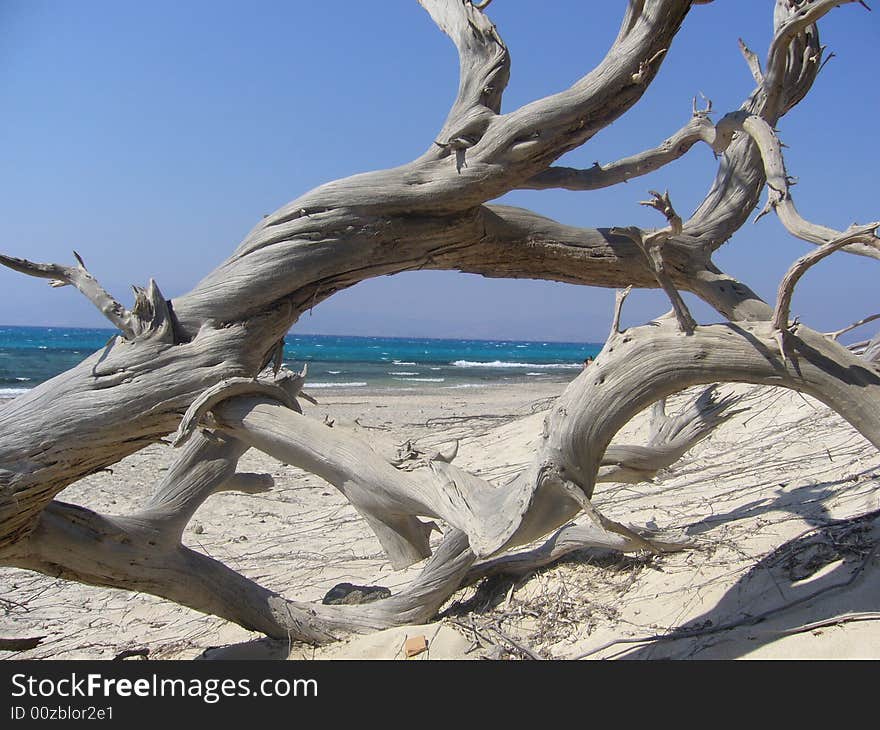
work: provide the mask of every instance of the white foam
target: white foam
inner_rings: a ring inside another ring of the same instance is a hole
[[[304,387],[305,390],[318,388],[349,387],[363,387],[368,386],[366,382],[329,383],[325,382],[307,382]]]
[[[18,396],[29,391],[31,389],[24,388],[4,387],[0,387],[0,398],[13,398]]]
[[[395,376],[414,376],[419,375],[419,372],[409,371],[390,371],[389,374]]]
[[[563,364],[543,364],[512,362],[502,361],[482,362],[462,360],[458,360],[451,363],[452,366],[464,368],[518,368],[541,369],[575,369],[583,367],[578,363],[570,364],[567,363]]]
[[[394,365],[405,366],[413,366],[417,364],[418,363],[413,362],[396,360],[391,361]]]
[[[414,382],[423,382],[440,383],[445,382],[445,378],[424,378],[407,377],[403,378],[395,378],[396,380],[400,380]]]

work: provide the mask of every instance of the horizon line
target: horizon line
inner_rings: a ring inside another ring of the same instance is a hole
[[[449,336],[355,334],[331,333],[296,333],[288,331],[284,338],[291,336],[322,337],[343,337],[365,339],[385,339],[451,341],[502,342],[511,342],[537,344],[549,343],[581,345],[597,345],[601,347],[605,343],[583,340],[574,340],[547,338],[543,339],[520,339],[512,337],[502,338],[457,337]],[[40,325],[0,324],[0,328],[62,329],[79,330],[89,330],[105,332],[120,332],[117,328],[109,327],[58,325]]]

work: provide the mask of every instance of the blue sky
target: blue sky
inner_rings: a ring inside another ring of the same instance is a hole
[[[458,71],[455,50],[414,0],[332,3],[251,1],[149,2],[0,0],[0,251],[37,260],[72,262],[71,249],[79,251],[94,274],[125,303],[131,302],[128,286],[154,277],[169,298],[184,293],[229,253],[260,217],[326,180],[407,162],[430,145],[455,95]],[[614,296],[609,290],[527,281],[503,281],[447,272],[419,272],[368,281],[335,296],[299,320],[295,332],[575,340],[604,340]],[[823,43],[836,53],[809,96],[780,125],[798,206],[806,217],[836,227],[880,218],[877,142],[880,16],[856,5],[835,9],[820,25]],[[688,121],[692,96],[702,91],[721,113],[738,107],[754,85],[735,43],[740,36],[763,57],[769,42],[773,0],[720,0],[693,10],[653,86],[632,112],[563,160],[576,167],[608,162],[658,143]],[[503,108],[509,109],[566,87],[598,62],[617,32],[625,0],[558,0],[543,4],[497,0],[489,11],[512,52],[512,77]],[[516,192],[502,199],[577,226],[660,225],[657,215],[638,206],[649,188],[669,189],[679,213],[690,214],[710,185],[716,166],[708,148],[695,147],[684,160],[644,178],[598,193]],[[832,330],[880,309],[876,286],[879,262],[838,253],[811,271],[798,288],[793,311],[814,328]],[[790,237],[772,216],[747,226],[715,256],[718,263],[770,299],[788,265],[811,247]],[[103,326],[103,319],[78,293],[4,270],[0,272],[0,323]],[[625,310],[624,324],[637,324],[669,309],[659,292],[638,292]],[[696,306],[698,320],[717,319],[706,307]]]

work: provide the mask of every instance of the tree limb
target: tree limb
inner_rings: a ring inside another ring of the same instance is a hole
[[[457,98],[439,135],[437,144],[446,155],[460,152],[460,158],[457,162],[459,169],[463,165],[465,150],[472,145],[482,136],[492,117],[500,113],[503,92],[509,79],[510,63],[509,53],[495,27],[483,12],[488,3],[476,5],[464,0],[418,0],[435,22],[453,41],[458,49],[460,65],[460,80]]]
[[[735,115],[739,127],[755,141],[761,154],[769,190],[768,201],[768,208],[773,208],[788,231],[797,237],[818,245],[830,244],[844,238],[849,251],[874,258],[880,258],[880,248],[876,245],[880,241],[874,232],[880,222],[870,224],[858,229],[860,233],[855,233],[856,225],[852,226],[848,231],[842,232],[809,222],[802,218],[795,207],[790,191],[789,178],[786,171],[780,143],[776,134],[766,121],[755,115],[743,115]]]
[[[675,417],[665,416],[661,401],[652,421],[652,435],[646,446],[611,444],[602,456],[596,482],[640,483],[654,478],[661,470],[669,468],[698,443],[707,437],[720,425],[744,409],[732,409],[741,399],[734,396],[726,396],[716,400],[717,385],[713,384],[707,388],[681,413]]]
[[[838,340],[840,336],[868,323],[880,319],[880,314],[875,314],[870,316],[866,317],[835,332],[827,333],[827,336],[834,340]]]
[[[788,321],[791,301],[796,284],[809,268],[834,252],[853,242],[875,239],[878,253],[880,255],[880,240],[876,236],[874,232],[880,223],[873,223],[868,226],[850,228],[849,232],[798,259],[788,270],[782,280],[779,287],[772,321],[775,328],[781,332],[788,329]]]
[[[655,148],[627,157],[607,165],[601,165],[597,162],[589,169],[577,169],[565,167],[550,167],[525,181],[518,188],[535,190],[554,189],[563,189],[575,191],[588,191],[612,186],[655,171],[685,155],[697,142],[702,141],[712,146],[715,142],[715,126],[705,115],[694,115],[687,124],[666,140]]]
[[[785,77],[792,69],[796,69],[797,51],[801,50],[801,56],[804,60],[804,64],[814,63],[818,72],[819,60],[814,48],[797,49],[796,39],[810,29],[821,18],[836,7],[856,2],[860,0],[813,0],[809,2],[797,4],[788,3],[792,10],[781,11],[777,2],[776,32],[770,46],[762,87],[767,97],[766,103],[770,108],[776,105],[785,92]]]
[[[605,543],[661,549],[652,539],[596,513],[590,501],[603,467],[632,467],[645,453],[616,454],[608,444],[621,427],[642,409],[686,387],[724,381],[768,383],[807,393],[828,404],[880,448],[880,370],[806,326],[775,339],[787,320],[794,275],[785,283],[775,312],[709,261],[709,254],[743,223],[767,180],[781,197],[773,203],[792,228],[827,241],[826,230],[807,226],[792,208],[773,124],[810,88],[822,54],[812,20],[838,3],[777,4],[776,29],[763,81],[740,111],[714,125],[713,149],[725,151],[713,188],[691,220],[682,222],[666,194],[649,201],[670,223],[659,231],[572,228],[525,211],[484,203],[543,174],[561,155],[589,139],[635,104],[655,75],[692,3],[688,0],[630,1],[617,38],[602,63],[568,89],[502,115],[499,107],[508,72],[508,52],[480,5],[460,0],[421,0],[427,11],[458,46],[461,69],[459,93],[442,131],[421,157],[404,166],[334,181],[307,193],[259,222],[229,259],[170,307],[153,283],[127,314],[101,289],[89,291],[129,328],[81,365],[0,410],[0,562],[94,583],[146,590],[273,635],[328,642],[337,630],[367,630],[430,617],[469,573],[476,558],[488,558],[545,536],[585,510]],[[454,269],[492,276],[524,276],[611,286],[663,286],[678,317],[619,332],[619,300],[611,337],[596,362],[577,377],[550,411],[533,460],[510,482],[499,488],[441,460],[419,473],[402,473],[365,445],[297,413],[301,382],[262,388],[253,379],[270,364],[278,371],[282,336],[301,313],[334,293],[370,277],[423,268]],[[235,462],[249,445],[307,469],[339,488],[369,524],[397,567],[428,556],[431,525],[418,518],[441,517],[453,526],[414,584],[401,594],[365,607],[311,606],[291,602],[179,544],[180,532],[199,502],[218,489],[238,487],[253,491],[268,487],[267,477],[235,475]],[[108,517],[51,500],[64,486],[171,432],[186,411],[181,433],[192,434],[180,460],[145,510],[130,517]],[[677,431],[660,417],[651,466],[704,433],[699,417]],[[677,288],[693,290],[735,321],[717,325],[696,325]],[[606,180],[672,160],[678,149],[656,149],[617,163]],[[42,276],[84,277],[87,273],[7,258],[1,260]],[[683,134],[710,140],[710,125],[700,115]],[[855,243],[832,232],[836,248]],[[705,422],[724,415],[706,407]],[[195,433],[199,423],[216,431]]]
[[[462,582],[463,586],[470,585],[484,578],[499,574],[519,576],[548,565],[573,552],[586,549],[611,550],[625,553],[638,552],[644,550],[644,543],[616,532],[612,532],[594,524],[577,524],[572,523],[562,527],[537,548],[505,555],[475,564],[469,571]],[[643,532],[640,536],[665,552],[673,552],[687,549],[693,545],[689,539],[677,534],[665,535],[661,533]]]
[[[67,266],[56,264],[37,263],[15,257],[0,255],[0,263],[18,272],[35,277],[49,279],[52,287],[74,286],[116,327],[120,330],[127,339],[134,339],[139,331],[134,315],[118,302],[104,289],[87,269],[80,255],[75,250],[73,254],[77,261],[77,266]]]
[[[738,41],[740,49],[748,65],[754,79],[759,86],[763,86],[764,82],[764,77],[759,58],[745,43],[741,37]]]

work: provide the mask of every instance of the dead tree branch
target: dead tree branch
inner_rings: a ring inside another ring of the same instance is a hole
[[[74,286],[116,327],[120,330],[127,339],[133,339],[139,333],[140,327],[135,321],[135,316],[109,294],[86,268],[81,256],[75,250],[73,254],[77,261],[77,266],[67,266],[56,264],[37,263],[15,257],[0,255],[0,263],[16,271],[27,275],[50,280],[50,287]]]
[[[872,223],[867,226],[855,227],[842,236],[803,256],[792,265],[783,278],[780,284],[773,316],[773,325],[780,331],[788,329],[788,321],[791,301],[796,284],[809,268],[836,251],[854,242],[867,241],[873,239],[877,241],[875,245],[880,254],[880,239],[877,239],[874,232],[880,223]]]
[[[713,402],[710,389],[678,421],[655,409],[656,432],[646,447],[609,447],[611,440],[638,412],[688,387],[723,382],[769,383],[812,395],[835,410],[876,447],[880,447],[880,373],[874,364],[805,326],[787,327],[792,291],[803,271],[833,250],[876,247],[875,225],[838,232],[805,222],[794,209],[774,124],[807,93],[822,63],[815,20],[848,0],[778,3],[765,71],[746,53],[758,86],[741,108],[711,125],[708,106],[665,143],[602,169],[572,170],[551,167],[563,154],[582,145],[636,104],[655,78],[694,1],[628,2],[618,35],[600,63],[568,88],[502,114],[501,101],[510,71],[509,52],[480,2],[420,0],[427,12],[459,50],[459,93],[440,131],[410,163],[322,184],[262,219],[230,256],[188,293],[168,303],[152,281],[127,312],[85,270],[4,257],[0,262],[25,273],[77,286],[124,334],[71,370],[0,409],[0,563],[99,585],[146,591],[274,636],[322,644],[350,631],[369,631],[431,618],[468,576],[553,558],[564,545],[593,543],[625,549],[673,550],[681,544],[643,533],[598,514],[590,501],[598,481],[645,479],[667,466],[734,411],[731,398]],[[675,317],[619,331],[623,294],[618,297],[611,335],[597,361],[574,380],[550,410],[532,460],[508,483],[497,486],[437,457],[408,473],[343,429],[330,429],[300,412],[304,374],[289,376],[280,371],[282,337],[301,314],[331,295],[371,277],[429,268],[617,287],[663,287],[673,304]],[[238,457],[251,446],[321,477],[340,491],[370,526],[395,568],[428,558],[419,578],[399,594],[362,606],[328,606],[291,601],[179,543],[181,532],[199,504],[220,489],[266,490],[272,483],[268,476],[235,474]],[[581,229],[489,201],[520,187],[567,187],[584,190],[624,181],[677,159],[698,141],[705,141],[721,156],[714,184],[693,216],[685,222],[665,194],[654,193],[649,205],[664,214],[669,225],[652,233],[633,227]],[[747,220],[767,183],[772,205],[791,232],[824,246],[797,264],[783,282],[775,310],[713,264],[709,256]],[[185,448],[145,508],[131,516],[107,516],[53,500],[68,485],[175,431]],[[697,325],[678,290],[694,291],[730,320],[721,324]],[[564,528],[533,555],[514,557],[503,553],[541,539]],[[442,519],[452,527],[431,556],[431,519]],[[574,531],[563,527],[583,509],[594,525]],[[274,380],[257,380],[271,366]]]
[[[880,319],[880,314],[875,314],[864,318],[841,329],[827,334],[831,339],[836,340],[841,336],[870,322]]]

